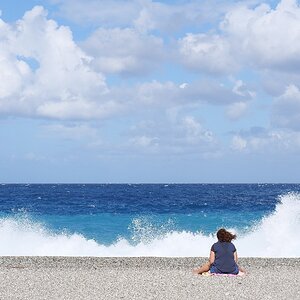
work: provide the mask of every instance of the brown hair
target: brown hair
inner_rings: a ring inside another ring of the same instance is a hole
[[[217,233],[217,237],[220,242],[230,242],[237,237],[235,236],[237,235],[230,233],[232,232],[229,232],[223,228],[222,228],[220,229],[219,229]]]

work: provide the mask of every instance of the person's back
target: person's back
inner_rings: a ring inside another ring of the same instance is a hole
[[[218,241],[212,245],[211,249],[215,254],[215,259],[213,263],[212,264],[210,269],[212,273],[218,273],[237,274],[238,272],[238,267],[236,263],[234,258],[234,254],[236,251],[236,249],[233,243],[229,242],[225,242]]]
[[[214,243],[211,248],[210,252],[209,261],[203,265],[199,268],[192,271],[197,274],[201,274],[205,272],[227,274],[238,274],[242,275],[245,271],[237,265],[238,258],[236,249],[234,245],[231,241],[236,238],[236,235],[229,232],[223,228],[220,228],[217,233],[218,242]]]

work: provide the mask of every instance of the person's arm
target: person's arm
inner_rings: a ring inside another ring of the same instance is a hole
[[[198,269],[194,269],[193,272],[195,274],[201,274],[210,270],[210,267],[213,262],[214,262],[215,258],[215,253],[212,251],[210,251],[209,261],[208,261],[199,268]]]
[[[236,252],[235,250],[234,255],[234,259],[237,265],[238,261],[237,250]],[[246,273],[246,270],[243,268],[239,266],[238,267],[239,271],[243,273]]]
[[[209,260],[210,264],[213,264],[215,260],[215,252],[211,251],[210,251],[210,255]]]
[[[237,252],[236,250],[234,253],[234,259],[236,263],[238,263],[238,259]]]

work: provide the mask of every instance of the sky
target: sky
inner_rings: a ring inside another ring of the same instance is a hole
[[[0,1],[0,183],[300,183],[300,4],[295,0],[270,1],[196,0],[161,1],[143,0],[52,0]]]

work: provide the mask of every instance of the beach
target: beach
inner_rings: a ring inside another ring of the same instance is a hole
[[[117,258],[79,257],[0,257],[0,278],[1,284],[0,299],[300,299],[300,258],[241,258],[239,264],[247,269],[247,275],[243,277],[200,276],[192,274],[192,269],[205,262],[205,258],[161,258],[155,257]]]

